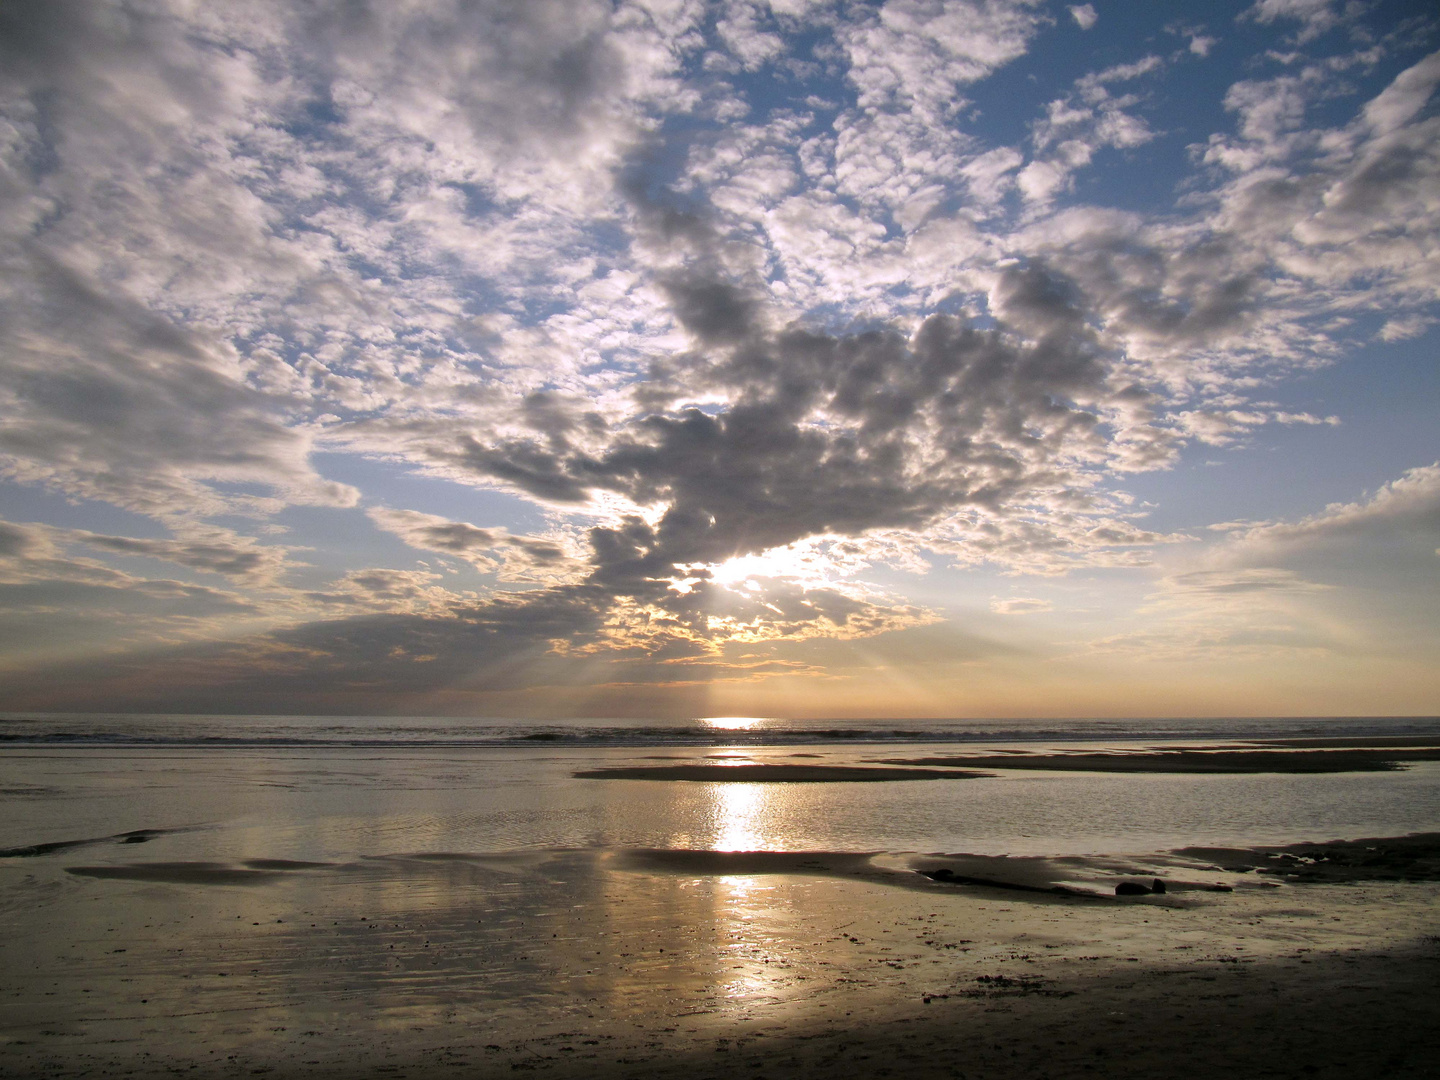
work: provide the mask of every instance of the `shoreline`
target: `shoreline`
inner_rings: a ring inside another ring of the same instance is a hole
[[[1186,892],[1232,892],[1237,889],[1274,887],[1281,882],[1345,884],[1394,881],[1440,881],[1440,832],[1246,847],[1193,845],[1147,855],[1010,856],[954,853],[734,850],[671,848],[588,848],[594,858],[620,869],[698,876],[800,875],[848,878],[907,888],[923,888],[922,877],[929,884],[1109,897],[1122,882],[1144,877],[1167,886],[1156,891],[1175,903]],[[196,860],[152,860],[65,866],[64,873],[84,878],[191,885],[263,883],[315,872],[341,873],[393,859],[502,867],[516,860],[546,858],[544,848],[522,853],[436,852],[377,857],[357,863],[254,858],[231,863]],[[87,840],[62,841],[0,851],[0,859],[27,859],[99,845],[129,845],[153,835],[141,832]],[[577,849],[556,849],[556,854],[578,854]]]

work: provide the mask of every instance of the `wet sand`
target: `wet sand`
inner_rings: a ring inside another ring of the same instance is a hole
[[[1440,835],[1398,839],[1082,858],[655,850],[551,850],[501,854],[429,853],[330,863],[251,858],[232,863],[141,860],[81,862],[70,849],[22,860],[42,881],[40,906],[0,894],[0,1076],[501,1076],[822,1077],[836,1074],[987,1077],[1121,1075],[1430,1076],[1440,1050]],[[1161,877],[1165,894],[1115,897],[1115,884]]]

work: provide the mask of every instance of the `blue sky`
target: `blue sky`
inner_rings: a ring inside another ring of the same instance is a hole
[[[1440,401],[1436,357],[1440,256],[1440,23],[1424,3],[1306,0],[1170,5],[981,0],[443,0],[398,4],[60,0],[0,5],[0,410],[0,684],[11,709],[655,716],[730,714],[871,716],[1432,713],[1439,709]]]

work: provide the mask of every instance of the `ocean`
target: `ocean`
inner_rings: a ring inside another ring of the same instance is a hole
[[[432,718],[96,715],[0,717],[0,849],[78,842],[144,830],[146,843],[95,845],[86,858],[117,861],[260,858],[321,861],[424,852],[487,853],[565,849],[672,849],[1027,854],[1146,853],[1191,844],[1277,844],[1440,830],[1440,762],[1414,762],[1397,771],[1308,774],[1212,775],[1053,773],[1001,770],[986,779],[864,783],[728,783],[577,779],[574,772],[600,767],[695,763],[859,765],[932,754],[1226,745],[1281,739],[1387,740],[1440,735],[1436,718],[855,721],[801,721],[734,717],[676,722],[465,720]]]

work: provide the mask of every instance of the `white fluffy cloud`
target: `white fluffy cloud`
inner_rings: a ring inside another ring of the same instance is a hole
[[[1400,478],[1385,484],[1365,501],[1332,504],[1319,513],[1294,522],[1261,524],[1236,534],[1236,543],[1246,550],[1263,550],[1280,553],[1341,544],[1357,549],[1389,540],[1413,539],[1420,548],[1433,551],[1440,542],[1440,463],[1409,470]]]
[[[1053,610],[1053,605],[1050,601],[1038,598],[1016,597],[996,598],[991,601],[991,610],[998,614],[1007,615],[1021,615],[1047,612]]]
[[[1240,20],[1251,19],[1258,23],[1267,25],[1279,22],[1297,22],[1301,25],[1293,37],[1298,44],[1308,42],[1334,28],[1357,18],[1365,12],[1367,5],[1356,0],[1258,0],[1255,4],[1240,16]]]

